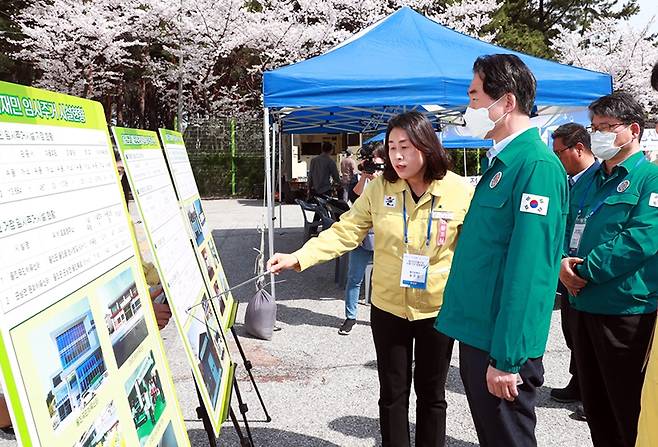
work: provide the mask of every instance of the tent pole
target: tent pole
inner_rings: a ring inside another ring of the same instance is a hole
[[[272,121],[271,126],[272,131],[270,145],[271,143],[271,165],[272,169],[271,186],[273,192],[275,192],[277,170],[276,159],[276,143],[277,123]],[[273,223],[273,228],[276,227],[275,221],[276,217],[276,209],[277,203],[272,194],[273,201],[271,218]]]
[[[267,213],[268,217],[266,220],[268,235],[268,258],[272,257],[274,253],[274,243],[273,239],[274,235],[273,226],[273,206],[272,183],[270,140],[270,132],[269,111],[267,107],[264,107],[263,112],[264,145],[265,165],[265,181],[266,191]],[[273,274],[270,274],[271,297],[276,300],[275,291],[275,279]]]
[[[278,132],[278,180],[279,202],[279,228],[282,229],[282,207],[283,203],[282,196],[282,132],[281,121],[279,117],[277,128]]]
[[[466,148],[463,148],[463,152],[464,170],[464,177],[467,177],[467,168],[466,164],[467,162],[466,152]]]

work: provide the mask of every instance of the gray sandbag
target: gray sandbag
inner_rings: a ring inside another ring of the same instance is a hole
[[[258,338],[266,340],[271,340],[276,320],[276,302],[267,291],[261,288],[256,293],[249,301],[245,315],[245,330],[251,335]]]

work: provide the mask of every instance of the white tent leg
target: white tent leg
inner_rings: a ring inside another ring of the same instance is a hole
[[[270,133],[269,110],[265,107],[263,110],[264,147],[265,163],[265,179],[266,191],[267,213],[268,218],[266,222],[268,234],[268,258],[272,257],[274,253],[274,239],[273,216],[273,204],[272,181],[271,162],[270,139]],[[271,295],[273,299],[276,299],[275,292],[275,281],[274,276],[272,273],[270,277]]]
[[[276,183],[277,166],[276,165],[276,143],[277,123],[273,122],[271,125],[271,139],[270,143],[271,151],[271,169],[272,173],[271,182],[271,187],[272,191],[276,191],[275,187]],[[272,195],[272,211],[271,218],[273,223],[273,227],[276,227],[275,221],[276,217],[276,207],[277,205],[274,199],[274,195]]]
[[[466,164],[467,164],[466,150],[464,147],[463,151],[463,155],[464,169],[464,177],[467,177],[467,168]]]

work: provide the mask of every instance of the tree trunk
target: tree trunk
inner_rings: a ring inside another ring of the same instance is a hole
[[[139,82],[139,91],[138,95],[139,99],[139,119],[140,125],[143,129],[145,127],[146,117],[145,118],[146,100],[146,80],[142,77]]]

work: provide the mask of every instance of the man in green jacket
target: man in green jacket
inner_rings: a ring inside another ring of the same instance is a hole
[[[536,388],[543,384],[542,358],[547,340],[564,239],[565,221],[568,205],[567,175],[556,155],[543,143],[536,128],[531,127],[529,116],[534,102],[536,83],[534,76],[521,60],[513,55],[489,55],[476,59],[473,69],[474,76],[468,92],[471,101],[465,115],[467,133],[476,137],[493,138],[496,144],[488,153],[490,162],[477,187],[462,230],[444,295],[444,303],[435,323],[435,329],[459,341],[460,372],[480,443],[484,446],[525,447],[536,445],[535,422]]]
[[[560,279],[568,289],[574,313],[572,335],[582,399],[594,446],[635,446],[644,372],[643,367],[655,320],[658,289],[658,167],[648,162],[641,150],[640,141],[644,128],[644,109],[630,94],[619,92],[598,99],[590,105],[592,152],[604,162],[587,183],[573,192],[573,202],[580,204],[569,212],[569,256],[562,260]]]

